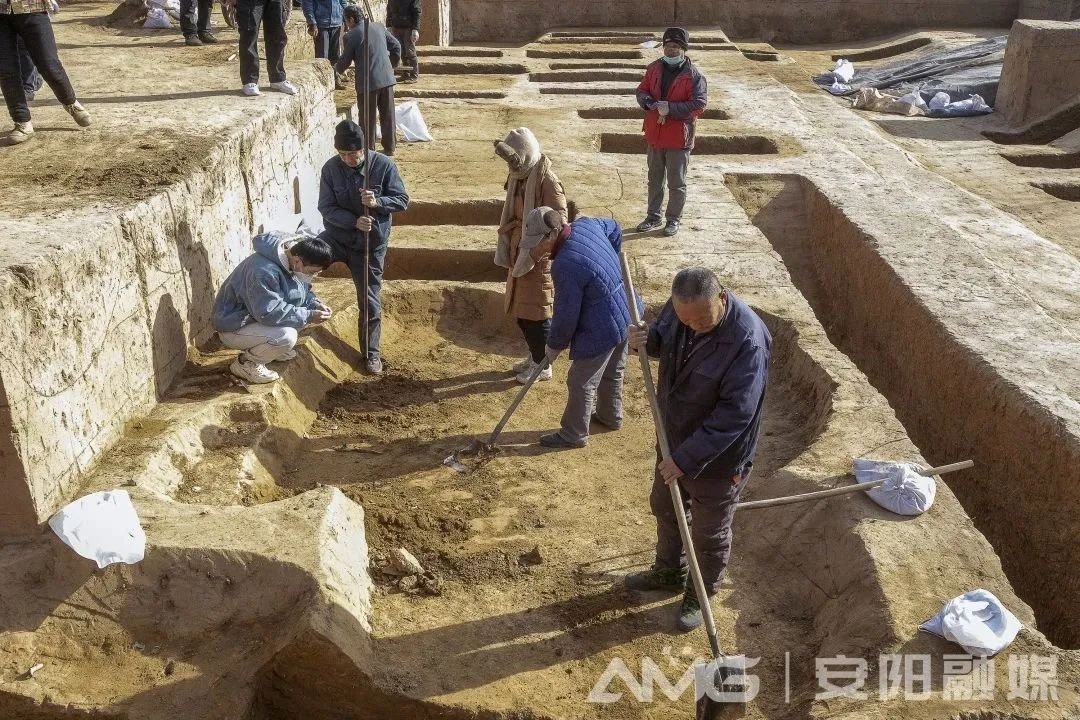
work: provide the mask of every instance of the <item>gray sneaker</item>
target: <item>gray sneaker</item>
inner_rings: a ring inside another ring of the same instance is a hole
[[[624,585],[629,589],[639,591],[660,591],[674,593],[683,592],[688,572],[686,568],[658,568],[654,567],[647,570],[630,574],[624,577]]]
[[[68,112],[78,125],[85,128],[90,126],[91,120],[89,112],[82,106],[80,102],[77,101],[70,105],[65,105],[64,109]]]
[[[694,630],[702,624],[703,618],[701,607],[695,592],[691,589],[687,588],[684,592],[683,598],[680,606],[678,619],[676,624],[678,629],[683,632],[688,632]]]
[[[6,136],[5,142],[9,145],[16,145],[26,142],[32,138],[34,134],[34,130],[32,122],[15,122],[14,127]]]
[[[373,375],[381,375],[383,371],[383,363],[380,356],[375,355],[368,358],[366,362],[366,366],[367,372]]]

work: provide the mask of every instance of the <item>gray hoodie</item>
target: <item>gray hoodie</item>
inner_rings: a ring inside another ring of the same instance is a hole
[[[308,285],[298,280],[288,267],[284,254],[285,244],[297,236],[291,234],[272,231],[255,237],[253,243],[256,252],[240,263],[226,279],[215,300],[212,316],[213,325],[218,332],[233,332],[250,323],[257,322],[266,326],[301,328],[308,324],[317,299]]]

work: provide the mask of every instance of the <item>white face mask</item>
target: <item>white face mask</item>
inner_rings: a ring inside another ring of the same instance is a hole
[[[307,285],[311,285],[314,279],[314,275],[298,272],[293,272],[294,278]]]

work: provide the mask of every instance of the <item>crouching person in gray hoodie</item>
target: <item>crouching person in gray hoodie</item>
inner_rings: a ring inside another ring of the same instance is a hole
[[[321,324],[330,318],[331,310],[316,297],[310,286],[314,277],[333,262],[333,254],[327,243],[319,238],[272,231],[256,236],[253,241],[256,252],[240,263],[226,279],[215,300],[212,321],[225,347],[243,351],[229,369],[234,375],[250,383],[268,383],[280,379],[278,373],[266,367],[267,363],[294,359],[299,330],[311,325]]]

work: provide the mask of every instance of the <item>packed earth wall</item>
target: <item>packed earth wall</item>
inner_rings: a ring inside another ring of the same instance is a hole
[[[623,25],[654,28],[665,25],[697,26],[720,25],[732,38],[760,38],[768,42],[818,43],[846,41],[925,27],[1007,27],[1018,15],[1018,0],[973,0],[966,2],[951,0],[911,0],[900,2],[881,0],[738,0],[720,3],[713,0],[603,0],[599,2],[546,4],[511,0],[454,0],[451,7],[454,42],[531,40],[556,27],[608,27],[614,17]]]
[[[97,458],[120,436],[126,422],[150,409],[185,365],[189,346],[210,338],[209,318],[215,291],[230,269],[250,253],[251,236],[262,229],[295,227],[297,214],[317,223],[318,169],[333,150],[334,107],[330,69],[320,63],[295,81],[300,91],[282,110],[271,106],[222,138],[199,169],[159,193],[133,205],[0,221],[0,233],[9,238],[36,237],[34,248],[17,248],[7,255],[8,264],[0,276],[0,474],[0,489],[7,499],[0,511],[0,534],[13,535],[29,531],[59,508]]]

